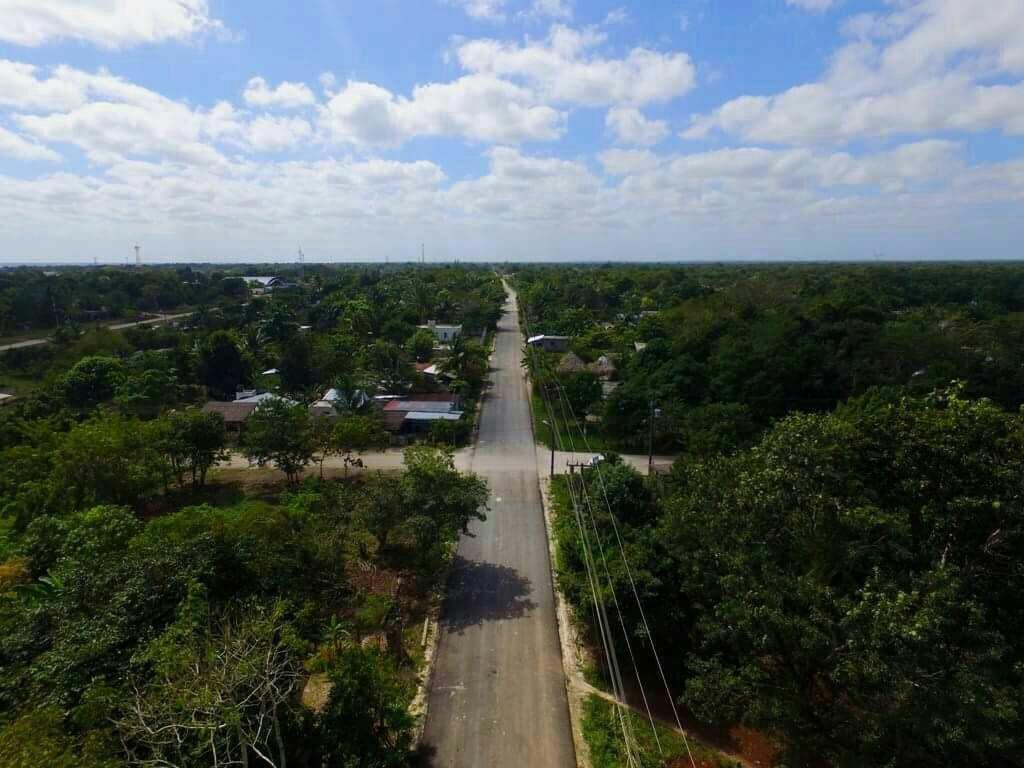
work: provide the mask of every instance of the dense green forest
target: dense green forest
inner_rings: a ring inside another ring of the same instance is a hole
[[[516,270],[516,282],[532,333],[571,335],[573,351],[586,363],[608,354],[616,361],[618,388],[605,399],[586,385],[587,372],[566,376],[563,383],[579,392],[578,407],[601,418],[603,435],[617,448],[627,451],[646,450],[649,405],[653,401],[662,414],[654,423],[656,450],[704,455],[750,445],[768,425],[792,411],[821,412],[874,387],[894,387],[922,395],[955,379],[965,382],[968,395],[988,397],[1005,408],[1016,409],[1024,400],[1024,267],[1017,265],[812,265],[577,268],[533,267]],[[544,370],[557,370],[557,357]]]
[[[0,389],[19,396],[0,410],[0,764],[17,768],[45,766],[406,766],[416,721],[409,711],[422,665],[423,622],[442,587],[458,533],[486,512],[487,486],[475,475],[458,473],[445,446],[467,439],[486,375],[486,334],[500,314],[504,293],[495,273],[474,268],[311,268],[272,292],[259,291],[230,275],[176,270],[79,270],[67,281],[26,270],[0,272],[3,297],[19,323],[42,290],[64,291],[54,342],[0,353]],[[451,389],[461,396],[467,416],[406,449],[401,471],[347,475],[350,456],[388,443],[373,395],[405,396]],[[195,315],[163,327],[80,331],[72,308],[103,303],[142,310],[194,306]],[[267,393],[238,435],[230,435],[221,413],[200,405],[233,400],[239,387]],[[233,454],[271,468],[256,483],[222,479],[216,469]],[[465,334],[440,352],[432,333],[416,327],[430,320],[462,324]],[[309,407],[331,386],[341,392],[328,418],[314,416]],[[432,360],[448,374],[446,385],[424,377],[414,364]],[[143,287],[174,285],[150,304],[135,304]],[[345,457],[345,474],[324,477],[323,463],[331,457]],[[120,304],[111,291],[133,296]]]
[[[920,266],[851,266],[530,268],[517,274],[531,333],[566,333],[574,354],[586,362],[607,354],[617,361],[618,388],[587,403],[580,393],[593,372],[558,369],[563,353],[530,352],[538,396],[556,421],[558,445],[583,445],[582,414],[597,416],[602,438],[627,449],[643,445],[651,399],[661,408],[655,447],[681,452],[670,474],[647,479],[610,451],[601,464],[558,479],[553,488],[558,581],[593,648],[595,662],[607,686],[614,680],[601,648],[603,621],[631,676],[627,641],[650,691],[660,689],[655,647],[684,718],[711,734],[749,727],[771,739],[784,766],[1016,766],[1024,762],[1024,508],[1021,493],[1024,452],[1021,375],[1024,267],[924,265]],[[606,734],[592,742],[606,764],[627,764],[623,744]],[[649,745],[642,764],[661,765],[666,758]],[[588,720],[616,725],[610,713],[594,710]]]

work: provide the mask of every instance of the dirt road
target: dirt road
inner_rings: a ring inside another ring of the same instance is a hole
[[[483,406],[477,445],[471,455],[470,468],[487,479],[491,489],[489,520],[475,524],[459,544],[458,557],[441,618],[440,638],[428,701],[428,715],[423,742],[437,768],[560,768],[576,765],[555,615],[550,565],[538,481],[537,453],[532,433],[525,381],[520,363],[522,343],[513,295],[497,332],[492,375],[493,386]]]
[[[131,327],[152,325],[184,318],[189,317],[194,313],[189,312],[179,314],[163,315],[145,320],[114,324],[106,326],[109,330],[123,330]],[[52,339],[48,337],[44,337],[0,345],[0,352],[21,348],[36,346],[51,343]]]

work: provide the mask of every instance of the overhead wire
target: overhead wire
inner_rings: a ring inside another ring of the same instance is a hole
[[[660,678],[673,713],[674,720],[683,739],[685,748],[692,767],[696,768],[696,761],[692,751],[686,731],[682,724],[676,704],[647,618],[625,550],[617,521],[609,497],[599,461],[594,468],[613,530],[615,539],[640,617],[642,626],[658,670]],[[560,398],[572,419],[566,419],[567,425],[574,424],[582,439],[587,452],[591,453],[589,440],[582,429],[562,386],[556,377],[552,377]]]
[[[574,517],[579,531],[583,558],[602,647],[611,679],[619,724],[623,734],[627,762],[630,767],[639,766],[634,738],[625,707],[625,690],[615,648],[614,638],[603,601],[599,597],[599,579],[596,563],[582,516],[583,505],[579,503],[575,488],[570,482],[569,490],[574,512]],[[540,393],[548,418],[553,446],[565,448],[564,442],[549,394],[544,387],[539,386]],[[539,368],[536,350],[531,348],[530,352],[535,368]],[[523,313],[523,322],[529,338],[529,326],[525,307]],[[609,589],[614,595],[614,588],[609,580]]]

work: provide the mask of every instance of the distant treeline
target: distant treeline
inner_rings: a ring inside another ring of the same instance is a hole
[[[833,265],[545,267],[522,268],[515,275],[533,332],[571,334],[575,350],[586,362],[605,352],[617,357],[620,386],[603,402],[590,405],[603,419],[604,436],[623,449],[638,449],[646,445],[648,404],[653,400],[662,413],[655,426],[657,448],[706,455],[749,445],[768,425],[792,411],[826,411],[877,386],[921,395],[956,379],[966,382],[966,395],[989,397],[1004,408],[1016,409],[1024,400],[1024,264]]]

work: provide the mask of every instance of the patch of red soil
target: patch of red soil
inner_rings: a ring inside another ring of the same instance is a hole
[[[754,768],[771,768],[775,765],[780,751],[777,745],[762,733],[747,727],[739,726],[730,729],[729,734],[730,739],[736,746],[737,753]]]

